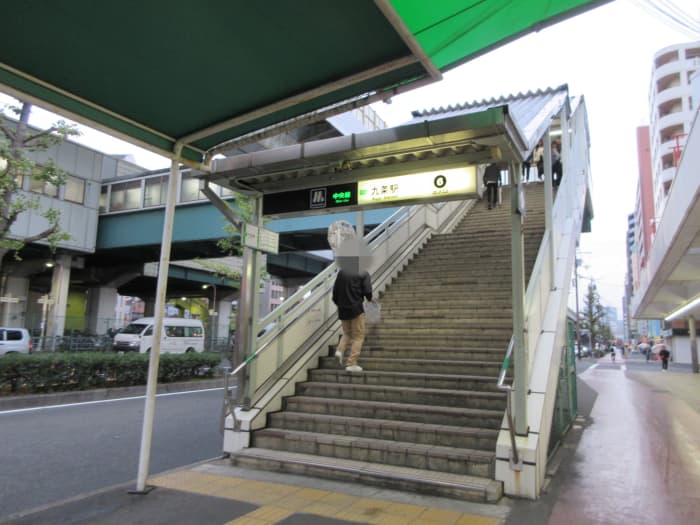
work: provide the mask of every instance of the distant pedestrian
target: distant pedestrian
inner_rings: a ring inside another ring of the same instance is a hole
[[[662,362],[662,370],[667,372],[668,368],[668,362],[670,357],[670,353],[667,348],[663,341],[659,341],[652,349],[655,353],[657,353]]]
[[[651,348],[649,344],[645,342],[643,342],[639,344],[639,351],[645,355],[646,362],[650,361],[651,352]]]
[[[615,346],[611,345],[610,349],[610,353],[611,361],[614,363],[616,359],[616,351]]]
[[[487,205],[489,210],[496,206],[498,199],[498,191],[501,184],[501,164],[497,163],[493,163],[488,165],[483,175],[483,183],[486,188]]]

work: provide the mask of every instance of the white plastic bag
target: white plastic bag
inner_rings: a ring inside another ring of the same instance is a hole
[[[364,307],[366,322],[370,324],[378,324],[381,320],[381,304],[375,300],[369,302],[365,302]]]

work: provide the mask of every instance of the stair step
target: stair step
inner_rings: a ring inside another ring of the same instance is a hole
[[[481,346],[459,348],[451,347],[441,348],[435,347],[401,346],[400,347],[365,344],[362,350],[361,358],[410,359],[439,359],[452,360],[476,366],[490,366],[494,364],[500,366],[505,356],[507,347],[496,345],[491,349]],[[332,353],[335,351],[335,347],[331,347]]]
[[[410,422],[387,419],[371,419],[286,411],[273,413],[268,416],[270,428],[280,428],[325,434],[333,434],[416,443],[494,451],[498,434],[498,429],[491,429]]]
[[[338,368],[334,369],[327,368],[312,370],[309,374],[309,381],[313,382],[376,385],[391,386],[395,387],[404,386],[412,388],[429,388],[451,390],[474,390],[499,392],[496,385],[498,371],[494,376],[466,375],[455,375],[460,372],[452,368],[453,374],[435,372],[431,365],[426,364],[424,368],[425,372],[408,372],[402,367],[400,372],[378,370],[369,365],[377,366],[377,360],[360,360],[364,370],[362,374],[349,374],[343,369]],[[392,369],[398,364],[394,360]],[[433,362],[444,366],[444,362]],[[450,370],[448,364],[445,369]],[[389,359],[383,362],[388,363]]]
[[[359,362],[366,372],[385,373],[399,373],[445,375],[454,375],[458,377],[483,377],[493,379],[497,377],[500,371],[502,360],[486,361],[459,361],[448,359],[397,358],[371,357],[365,355],[364,350],[360,357]],[[340,366],[336,357],[321,357],[321,370],[338,370]]]
[[[274,471],[315,476],[338,481],[353,481],[368,485],[415,492],[424,494],[468,500],[478,502],[497,502],[503,494],[502,484],[492,479],[430,471],[335,458],[265,449],[249,448],[232,455],[231,460],[234,465],[259,468]]]
[[[395,403],[383,401],[362,401],[364,400],[330,398],[295,395],[285,399],[285,409],[290,411],[370,419],[388,419],[427,424],[442,424],[448,421],[454,426],[476,427],[498,429],[502,424],[504,413],[503,409],[491,409],[449,406],[437,406],[409,403]]]
[[[402,403],[430,405],[435,406],[452,406],[501,410],[505,410],[506,398],[505,393],[499,392],[490,392],[440,389],[432,388],[415,388],[378,385],[339,383],[304,382],[296,384],[296,391],[297,395],[317,397],[349,399],[361,401],[381,401],[400,404]],[[343,371],[348,374],[352,373]]]
[[[495,451],[488,451],[440,446],[335,434],[326,434],[268,427],[255,432],[253,447],[257,448],[270,449],[381,464],[445,472],[454,474],[490,477],[494,476]]]

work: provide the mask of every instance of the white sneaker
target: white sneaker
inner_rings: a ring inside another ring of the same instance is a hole
[[[337,358],[340,365],[343,366],[343,354],[340,350],[336,350],[335,355],[336,359]]]
[[[364,370],[358,365],[353,365],[345,367],[345,370],[351,372],[361,372]]]

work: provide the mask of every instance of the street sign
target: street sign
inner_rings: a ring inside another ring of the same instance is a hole
[[[17,297],[7,296],[3,296],[5,297],[0,297],[0,302],[9,303],[18,303],[20,299]]]
[[[43,295],[45,296],[40,297],[37,301],[38,304],[47,305],[51,305],[55,303],[54,299],[47,295]]]
[[[243,242],[244,246],[268,253],[277,254],[279,245],[279,234],[263,228],[250,224],[245,224],[244,231]]]

